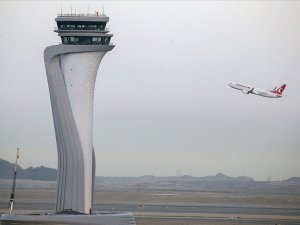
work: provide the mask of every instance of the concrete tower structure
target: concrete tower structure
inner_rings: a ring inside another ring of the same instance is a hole
[[[108,51],[112,50],[114,46],[110,44],[111,35],[106,27],[109,18],[103,15],[97,14],[93,15],[77,15],[71,14],[58,15],[56,19],[57,27],[55,30],[61,38],[62,44],[47,47],[44,52],[44,57],[49,89],[55,130],[58,156],[58,178],[57,187],[56,208],[54,213],[45,213],[24,215],[6,214],[2,214],[0,218],[0,223],[3,225],[28,224],[57,224],[100,225],[135,225],[135,220],[131,213],[123,212],[92,212],[92,202],[94,189],[95,175],[95,159],[93,147],[93,103],[95,82],[99,65],[103,57]]]
[[[56,204],[56,212],[73,211],[86,214],[90,214],[92,210],[92,199],[94,186],[95,170],[95,161],[93,147],[93,103],[95,82],[99,65],[104,55],[115,47],[109,43],[113,34],[108,34],[108,29],[105,27],[110,18],[98,14],[92,15],[85,15],[81,14],[75,15],[66,14],[58,15],[56,19],[57,27],[55,30],[61,38],[62,44],[47,47],[44,52],[44,58],[49,88],[55,130],[58,156],[58,178]]]

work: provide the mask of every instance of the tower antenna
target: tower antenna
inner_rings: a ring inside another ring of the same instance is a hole
[[[9,204],[9,213],[11,214],[14,206],[15,200],[15,196],[13,195],[15,195],[16,179],[17,172],[18,166],[19,152],[19,148],[17,148],[16,158],[14,171],[13,180],[12,191]]]

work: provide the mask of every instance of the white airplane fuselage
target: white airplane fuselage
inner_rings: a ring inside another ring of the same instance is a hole
[[[228,85],[232,88],[239,90],[240,90],[245,94],[253,94],[258,95],[263,97],[274,98],[278,98],[282,97],[282,95],[277,93],[273,93],[272,91],[264,90],[252,87],[247,85],[236,83],[229,83]]]

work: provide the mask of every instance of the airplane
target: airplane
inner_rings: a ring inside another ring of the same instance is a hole
[[[265,97],[272,98],[278,98],[282,97],[282,94],[286,86],[286,84],[284,84],[278,88],[276,87],[272,90],[264,90],[252,87],[247,85],[236,83],[229,83],[228,85],[232,88],[239,90],[240,90],[245,94],[253,94]]]

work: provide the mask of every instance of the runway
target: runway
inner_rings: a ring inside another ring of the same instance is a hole
[[[198,205],[191,206],[185,205],[173,205],[169,204],[161,205],[144,205],[128,204],[124,205],[112,204],[96,204],[95,209],[101,211],[122,211],[127,210],[133,213],[137,221],[137,223],[145,221],[151,221],[150,224],[155,222],[166,223],[176,223],[182,224],[186,223],[193,224],[205,223],[220,224],[273,224],[286,224],[293,225],[300,224],[300,209],[290,208],[250,207],[226,206]]]
[[[250,225],[265,225],[269,224],[276,225],[299,225],[300,223],[298,220],[292,220],[270,219],[255,219],[241,218],[237,219],[233,218],[224,218],[204,217],[190,218],[186,217],[182,218],[174,217],[164,217],[166,218],[158,217],[140,218],[135,216],[138,225],[140,220],[142,224],[143,222],[144,221],[152,221],[148,223],[151,224],[156,224],[156,220],[157,221],[161,222],[158,224],[167,224],[165,223],[172,224],[192,224],[190,225],[212,224],[225,225],[223,224],[230,225],[243,224]]]
[[[129,203],[127,204],[120,204],[116,203],[114,204],[95,204],[94,210],[98,212],[132,212],[137,221],[137,224],[148,224],[147,221],[153,221],[149,224],[171,223],[176,224],[190,223],[188,224],[205,224],[209,223],[220,224],[280,224],[300,225],[300,208],[278,208],[264,207],[242,206],[228,206],[206,205],[159,204],[149,204],[145,205]],[[37,211],[50,210],[50,211],[54,209],[54,203],[42,203],[18,202],[15,208],[17,211],[26,210],[33,210]],[[7,203],[0,202],[1,209],[7,208]]]
[[[95,204],[95,210],[102,211],[108,211],[112,210],[119,211],[123,211],[127,210],[133,212],[162,212],[185,213],[198,213],[221,214],[235,214],[258,215],[273,215],[296,216],[300,216],[300,209],[292,208],[271,208],[263,207],[229,206],[224,206],[202,205],[195,206],[167,204],[163,205],[144,205],[128,204],[124,205],[114,204]]]

